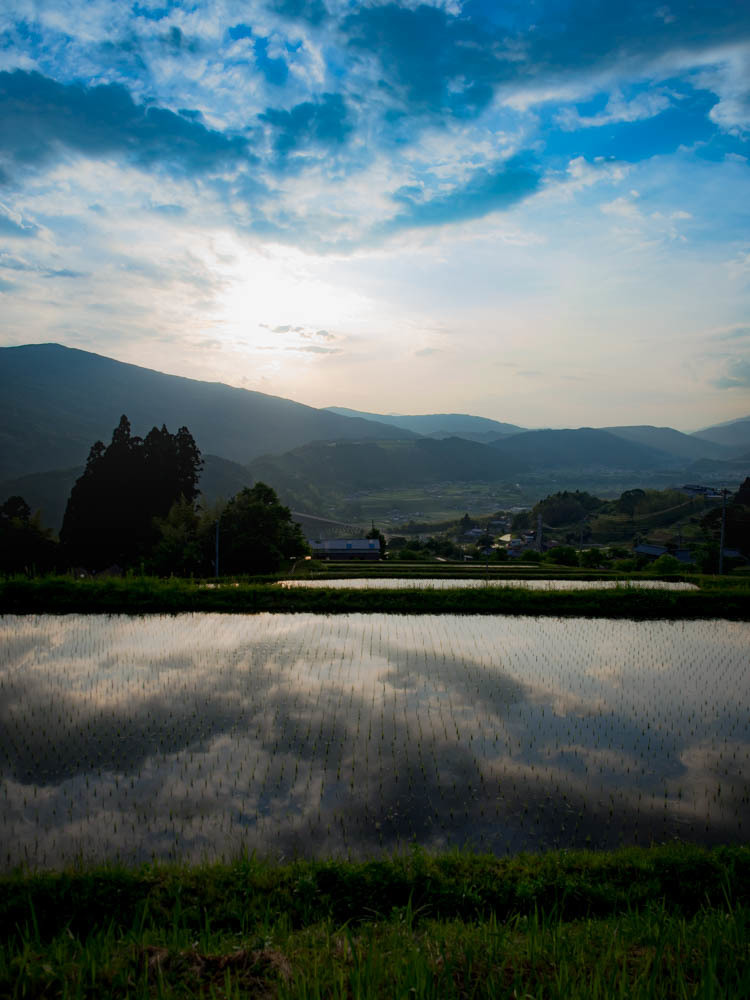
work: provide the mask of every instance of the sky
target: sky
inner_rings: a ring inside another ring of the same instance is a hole
[[[244,387],[318,406],[336,405],[383,413],[467,412],[534,428],[652,424],[691,430],[750,414],[750,4],[745,0],[612,3],[608,0],[434,0],[426,3],[334,0],[213,0],[206,2],[95,0],[10,0],[0,11],[0,346],[57,342],[170,373]]]

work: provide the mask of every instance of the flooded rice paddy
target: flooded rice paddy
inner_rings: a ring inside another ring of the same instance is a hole
[[[750,822],[750,625],[725,621],[666,622],[470,616],[298,615],[196,615],[0,617],[0,866],[57,866],[71,861],[227,858],[245,849],[272,855],[372,855],[416,842],[433,849],[462,844],[499,853],[588,845],[602,847],[679,838],[703,843],[746,841]]]
[[[700,589],[694,584],[683,582],[670,582],[658,580],[635,580],[624,583],[619,581],[585,580],[570,580],[487,578],[430,578],[408,577],[404,578],[349,578],[280,580],[281,587],[296,587],[362,589],[439,589],[505,587],[552,591],[567,590],[613,589],[626,587],[686,591]]]

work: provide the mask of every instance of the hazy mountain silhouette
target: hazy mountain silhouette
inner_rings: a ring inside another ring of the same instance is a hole
[[[0,479],[9,479],[51,469],[61,469],[85,463],[91,445],[98,439],[108,443],[122,413],[127,414],[135,434],[145,435],[152,426],[166,424],[171,432],[186,424],[202,452],[215,454],[243,464],[266,452],[282,452],[314,440],[347,439],[406,439],[414,436],[410,431],[359,419],[353,419],[274,396],[233,387],[168,375],[94,354],[53,344],[0,348]]]
[[[259,479],[272,484],[286,500],[313,513],[326,513],[332,501],[359,491],[428,486],[445,482],[506,482],[527,475],[541,490],[545,472],[551,472],[550,487],[561,474],[575,477],[585,469],[592,490],[621,470],[626,483],[634,477],[689,481],[738,478],[750,450],[750,417],[685,435],[673,429],[636,425],[601,429],[525,430],[515,425],[466,414],[383,415],[333,407],[322,410],[266,394],[169,375],[57,344],[0,348],[0,500],[15,493],[25,497],[33,510],[42,509],[44,524],[58,528],[72,486],[82,470],[92,444],[99,439],[108,443],[122,413],[128,414],[135,434],[145,435],[153,426],[188,427],[206,459],[200,489],[209,500],[230,496]]]
[[[528,468],[522,459],[500,456],[492,447],[458,438],[441,439],[423,438],[412,441],[368,442],[322,442],[305,445],[279,456],[265,456],[252,462],[248,468],[255,478],[271,483],[285,497],[296,502],[310,503],[328,493],[349,493],[358,491],[427,485],[447,481],[502,481],[514,476]]]
[[[423,435],[440,437],[472,435],[468,440],[491,439],[517,433],[525,429],[516,425],[467,414],[427,414],[421,415],[379,414],[332,406],[326,408],[331,412],[350,417],[362,418],[366,420],[384,422]]]
[[[750,448],[750,416],[708,427],[696,432],[691,436],[695,438],[716,443],[732,450],[735,455],[739,455]]]
[[[646,445],[626,440],[607,431],[590,428],[526,431],[493,443],[489,447],[509,459],[514,458],[523,461],[533,469],[557,469],[561,468],[584,469],[592,468],[633,470],[654,469],[684,464],[674,456]]]
[[[685,434],[669,427],[657,427],[649,425],[637,425],[635,426],[623,426],[605,427],[601,429],[621,438],[650,447],[688,461],[696,461],[704,458],[717,459],[724,459],[731,457],[731,450],[722,445],[707,439],[700,439],[693,435]]]

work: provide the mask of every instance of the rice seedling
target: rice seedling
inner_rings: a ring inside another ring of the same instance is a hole
[[[468,845],[493,851],[642,843],[674,837],[709,844],[745,840],[750,822],[750,686],[746,671],[749,625],[724,621],[677,622],[468,616],[284,615],[229,616],[193,614],[173,617],[79,616],[3,617],[0,659],[0,796],[0,864],[48,867],[81,860],[176,858],[191,860],[226,857],[243,850],[279,855],[371,855],[413,841],[429,846]]]

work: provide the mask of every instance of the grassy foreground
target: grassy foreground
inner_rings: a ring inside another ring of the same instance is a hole
[[[750,996],[750,847],[700,848],[684,844],[604,853],[560,852],[506,859],[463,853],[430,856],[416,849],[409,855],[362,863],[340,861],[269,864],[252,857],[229,864],[189,868],[157,866],[133,870],[111,868],[42,874],[19,873],[0,878],[0,994],[4,997],[405,997],[681,998]]]
[[[718,618],[750,621],[750,580],[704,579],[698,591],[643,590],[625,586],[610,590],[570,591],[535,591],[517,588],[353,590],[326,588],[283,588],[271,582],[224,583],[217,587],[197,581],[140,577],[77,580],[64,576],[29,579],[17,576],[0,582],[0,613],[134,613],[224,612],[235,613],[280,612],[429,614],[495,614],[573,616],[642,619],[695,619]]]

